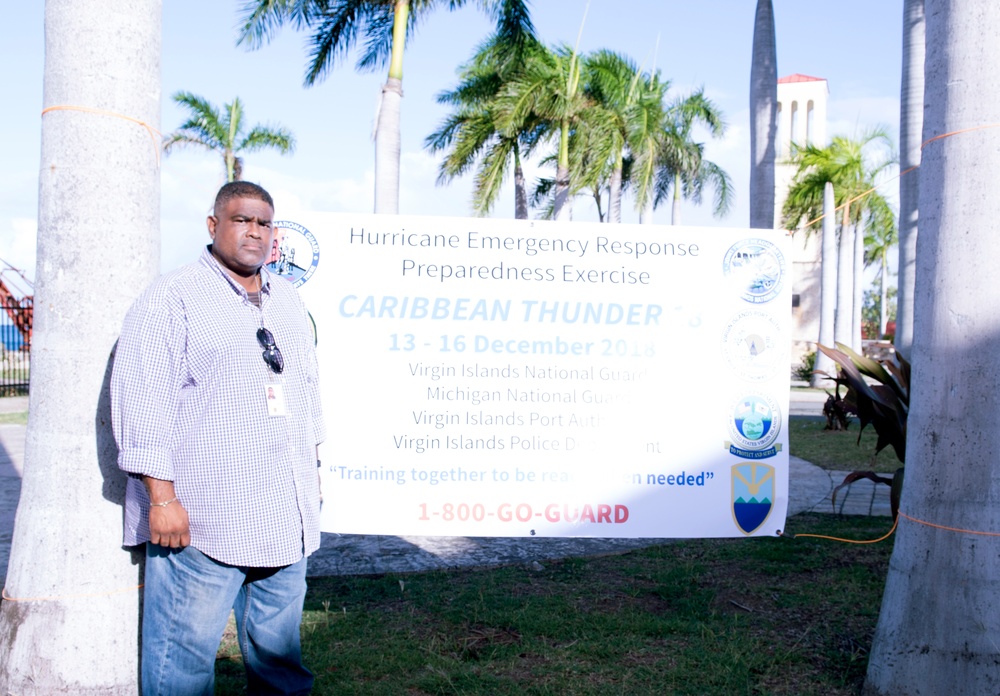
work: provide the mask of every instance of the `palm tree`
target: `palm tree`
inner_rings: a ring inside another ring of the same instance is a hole
[[[865,249],[865,267],[878,263],[879,269],[880,307],[879,328],[879,338],[885,334],[888,314],[888,285],[889,261],[892,251],[898,248],[899,238],[898,230],[895,217],[887,206],[878,205],[873,211],[870,225],[866,230],[864,245]]]
[[[243,105],[238,97],[224,106],[221,112],[204,98],[182,91],[173,95],[173,100],[188,110],[190,115],[180,128],[166,137],[163,144],[164,153],[168,153],[179,147],[194,145],[218,153],[223,157],[228,182],[242,179],[243,160],[240,154],[255,152],[266,149],[276,149],[282,154],[293,152],[295,144],[293,135],[286,128],[255,125],[245,136]]]
[[[102,109],[103,115],[67,108],[45,112],[41,120],[37,270],[29,416],[22,484],[0,617],[0,694],[138,694],[138,633],[141,599],[139,558],[120,548],[125,477],[117,468],[108,394],[110,360],[121,323],[133,297],[159,273],[160,174],[157,151],[144,128],[113,114],[126,114],[159,129],[161,18],[157,3],[115,1],[101,4],[50,0],[45,6],[45,69],[43,106],[87,105]],[[112,248],[128,262],[102,264],[101,255]],[[116,85],[111,90],[95,74]]]
[[[500,92],[496,101],[498,119],[502,130],[511,133],[520,131],[529,123],[539,123],[543,130],[542,137],[548,140],[555,139],[557,143],[556,174],[553,189],[553,217],[557,220],[569,219],[571,190],[570,167],[570,137],[575,129],[591,115],[593,104],[580,88],[581,74],[579,55],[576,50],[564,45],[554,50],[548,49],[536,53]]]
[[[837,295],[838,262],[836,232],[835,197],[833,184],[829,181],[824,184],[822,204],[821,276],[820,318],[818,344],[825,346],[833,346],[835,342],[834,330]],[[811,386],[820,387],[827,383],[827,378],[822,375],[835,375],[835,363],[825,352],[817,350]]]
[[[915,281],[919,183],[923,116],[925,37],[924,0],[903,0],[903,49],[900,106],[900,160],[899,201],[900,206],[897,313],[897,322],[894,343],[897,350],[909,359],[913,335],[913,321]]]
[[[640,209],[653,195],[653,183],[664,115],[663,101],[670,82],[660,80],[659,74],[645,74],[628,58],[607,50],[602,50],[586,57],[584,62],[585,92],[595,105],[592,131],[603,137],[594,137],[586,149],[590,151],[596,148],[606,161],[602,169],[597,155],[593,158],[599,166],[590,172],[590,176],[597,175],[597,180],[606,179],[609,190],[608,221],[621,223],[621,199],[624,186],[631,182],[636,191],[637,205]],[[630,164],[631,181],[622,176],[627,158]],[[590,180],[592,188],[599,182]]]
[[[708,184],[714,191],[713,214],[718,217],[725,215],[732,205],[734,193],[731,178],[723,169],[703,156],[704,144],[694,141],[693,129],[697,124],[706,127],[714,138],[721,138],[727,128],[719,108],[700,90],[686,97],[676,99],[667,109],[666,127],[658,155],[659,159],[657,172],[655,206],[672,195],[672,213],[671,224],[680,225],[680,200],[688,199],[697,204],[701,204],[704,187]]]
[[[541,125],[530,118],[516,130],[509,133],[501,128],[495,102],[500,91],[532,53],[545,49],[532,38],[519,50],[512,52],[498,44],[504,38],[495,34],[480,47],[470,63],[463,67],[460,74],[461,81],[455,89],[438,95],[438,102],[456,107],[439,128],[425,139],[425,146],[433,152],[445,151],[446,155],[440,166],[438,183],[444,183],[473,169],[478,164],[473,195],[473,209],[477,215],[488,215],[498,198],[508,170],[514,165],[515,219],[528,219],[528,203],[521,157],[530,153],[542,133]]]
[[[867,219],[863,216],[855,227],[853,239],[852,289],[851,304],[851,340],[850,345],[857,354],[862,354],[863,350],[862,343],[863,278],[864,270],[865,243],[867,226]]]
[[[752,51],[750,97],[751,131],[750,206],[750,227],[772,229],[774,224],[776,136],[777,126],[777,64],[773,9],[771,0],[758,0],[756,8]]]
[[[589,195],[595,202],[600,222],[613,222],[610,213],[614,200],[612,180],[615,176],[610,145],[616,140],[613,119],[601,106],[591,104],[581,115],[572,130],[569,139],[569,199]],[[541,209],[540,219],[552,220],[555,216],[555,202],[554,195],[556,180],[552,177],[538,177],[530,201],[532,207]],[[631,155],[623,158],[619,182],[619,198],[629,185],[632,162]],[[539,164],[543,167],[556,165],[559,156],[557,152],[541,159]],[[603,208],[603,197],[606,190],[608,194],[608,211]],[[569,210],[571,206],[567,204],[564,209]]]
[[[828,146],[822,147],[815,145],[793,146],[790,162],[798,167],[784,206],[782,225],[788,229],[796,229],[804,219],[812,222],[805,232],[810,234],[821,218],[824,188],[827,182],[833,183],[837,206],[841,211],[837,293],[838,297],[834,333],[835,340],[848,345],[853,345],[854,322],[853,279],[855,227],[874,210],[888,204],[878,192],[870,192],[876,180],[894,160],[889,153],[892,141],[883,127],[866,131],[858,140],[842,136],[834,137]]]
[[[995,534],[1000,528],[1000,477],[998,471],[1000,392],[997,388],[996,344],[1000,336],[996,317],[1000,288],[989,269],[1000,254],[995,197],[1000,181],[1000,131],[988,128],[965,132],[961,130],[1000,122],[1000,100],[994,90],[973,88],[985,76],[1000,72],[1000,4],[968,0],[926,0],[926,65],[919,198],[920,226],[917,252],[912,354],[913,397],[910,401],[906,447],[906,475],[895,542],[868,665],[865,694],[994,694],[1000,691],[995,627],[1000,623],[1000,604],[995,600],[1000,589]],[[932,138],[957,131],[952,137]]]
[[[406,39],[412,35],[418,21],[436,7],[444,4],[443,0],[341,0],[332,3],[328,0],[250,0],[246,4],[238,43],[257,48],[270,39],[282,24],[290,21],[298,28],[312,30],[311,49],[305,80],[306,85],[313,85],[331,69],[338,58],[349,53],[360,35],[366,40],[356,65],[359,70],[374,70],[388,66],[388,76],[382,92],[375,133],[375,213],[398,214],[400,138],[400,109],[402,97],[402,67]],[[480,0],[479,4],[496,22],[498,35],[502,36],[501,45],[515,49],[534,36],[527,0]],[[466,0],[448,0],[448,9],[455,9],[466,4]]]

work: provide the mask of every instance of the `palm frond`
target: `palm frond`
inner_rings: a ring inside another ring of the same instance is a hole
[[[367,13],[364,32],[366,37],[363,49],[356,63],[356,68],[363,72],[370,72],[385,67],[391,56],[393,45],[393,36],[395,17],[395,12],[393,4],[381,4],[374,7]],[[407,20],[406,38],[413,33],[418,17],[417,9],[411,7]]]
[[[368,3],[358,0],[341,0],[332,7],[324,7],[324,11],[312,17],[308,26],[315,28],[311,37],[309,55],[304,84],[309,87],[314,84],[331,69],[337,60],[348,55],[357,40],[358,34],[365,24],[369,13]]]
[[[181,91],[173,95],[173,101],[186,108],[189,113],[188,119],[172,134],[165,139],[163,147],[166,152],[179,145],[193,144],[200,145],[212,149],[223,147],[226,141],[228,129],[227,125],[220,116],[219,112],[213,105],[203,98],[188,92]]]
[[[477,215],[483,216],[488,215],[500,194],[507,174],[508,166],[516,150],[516,140],[500,139],[495,146],[488,149],[484,155],[482,165],[477,173],[473,197],[473,208]]]
[[[789,161],[797,167],[782,213],[782,225],[789,229],[797,228],[803,219],[814,222],[807,231],[818,229],[823,203],[823,189],[828,181],[834,184],[835,206],[840,209],[847,201],[852,201],[848,211],[850,224],[857,224],[873,210],[887,207],[884,197],[875,188],[876,179],[889,167],[895,163],[895,156],[892,152],[892,142],[885,127],[876,127],[866,131],[858,138],[835,136],[825,148],[814,145],[793,145]]]
[[[270,41],[287,19],[300,15],[304,11],[303,6],[307,4],[301,0],[251,0],[245,2],[240,13],[240,26],[236,45],[245,45],[251,50],[259,48],[265,43]]]
[[[254,152],[266,149],[273,149],[278,151],[282,154],[294,153],[295,143],[294,135],[286,128],[259,125],[254,127],[238,145],[237,151],[244,152]]]
[[[506,58],[514,59],[520,57],[520,53],[535,39],[535,29],[531,19],[529,5],[526,0],[480,0],[480,4],[489,17],[495,22],[496,26],[497,45],[502,48]]]

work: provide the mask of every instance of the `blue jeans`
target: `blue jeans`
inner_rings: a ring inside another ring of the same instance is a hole
[[[305,591],[306,558],[283,568],[251,568],[230,566],[215,561],[191,546],[175,550],[147,542],[142,635],[142,694],[149,696],[190,696],[213,693],[216,654],[231,608],[235,611],[239,641],[248,680],[248,694],[309,694],[314,677],[301,663],[300,625]]]

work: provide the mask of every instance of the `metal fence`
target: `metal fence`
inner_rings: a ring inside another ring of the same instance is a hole
[[[0,396],[26,395],[29,388],[32,305],[31,298],[24,298],[19,303],[12,301],[0,304]]]

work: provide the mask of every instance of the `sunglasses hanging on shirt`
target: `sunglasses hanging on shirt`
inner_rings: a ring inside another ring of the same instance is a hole
[[[261,327],[256,331],[256,337],[259,343],[264,349],[262,356],[264,361],[274,373],[279,374],[283,372],[283,357],[280,351],[276,345],[272,334],[268,329]]]

